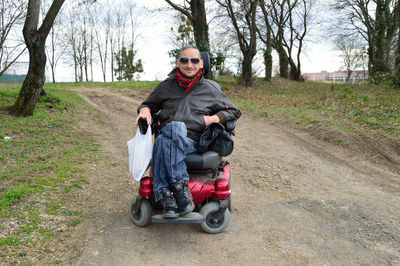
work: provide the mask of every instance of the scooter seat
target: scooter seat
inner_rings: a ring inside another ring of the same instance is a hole
[[[186,165],[188,170],[212,169],[216,168],[219,164],[221,162],[222,158],[219,154],[213,151],[207,151],[203,153],[203,154],[195,152],[195,153],[188,154],[185,160]]]

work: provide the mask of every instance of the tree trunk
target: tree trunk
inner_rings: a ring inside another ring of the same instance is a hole
[[[84,54],[84,63],[85,75],[85,79],[87,83],[89,81],[88,70],[88,60],[87,51],[87,47],[85,47]]]
[[[390,50],[390,46],[387,42],[386,36],[388,28],[388,24],[386,16],[388,5],[390,5],[383,0],[378,0],[376,10],[376,24],[375,26],[376,34],[374,34],[374,42],[373,40],[374,46],[373,50],[374,52],[374,59],[373,72],[375,73],[379,72],[384,73],[390,73],[390,68],[388,64],[389,63],[389,59],[388,55]]]
[[[200,50],[201,51],[210,51],[209,39],[207,19],[206,18],[206,13],[204,0],[192,0],[190,1],[191,13],[191,21],[193,25],[194,35],[196,45]]]
[[[352,74],[352,70],[348,69],[347,70],[346,82],[349,82]]]
[[[55,83],[55,70],[53,66],[52,69],[52,82]]]
[[[397,45],[396,52],[395,65],[394,82],[393,81],[394,88],[399,89],[400,91],[400,29],[399,32],[398,31]],[[400,26],[398,27],[400,28]],[[400,25],[400,22],[399,23]]]
[[[294,62],[291,59],[289,63],[290,65],[290,80],[299,81],[300,81],[300,72],[298,68]]]
[[[210,44],[209,39],[208,26],[206,17],[206,13],[204,0],[190,0],[191,14],[191,22],[193,26],[194,36],[196,45],[200,51],[207,51],[210,55],[210,59],[212,59],[212,55],[210,51]],[[213,74],[210,68],[206,78],[213,79]],[[211,60],[211,64],[213,63],[213,60]]]
[[[265,49],[264,54],[265,74],[265,80],[267,81],[271,81],[272,75],[273,60],[272,55],[272,46],[271,29],[269,24],[267,26],[266,51]],[[269,23],[268,20],[268,18],[266,18],[267,22]]]
[[[286,79],[288,78],[289,68],[289,64],[287,56],[285,51],[282,47],[278,49],[277,50],[279,58],[279,76]]]
[[[30,58],[28,73],[24,81],[17,100],[15,104],[10,109],[10,114],[17,116],[25,116],[32,115],[36,105],[39,96],[43,88],[43,85],[45,81],[45,74],[46,58],[45,47],[46,39],[57,15],[61,7],[65,0],[54,0],[44,19],[41,27],[37,30],[40,10],[40,0],[29,0],[27,14],[23,30],[23,35],[29,52]]]
[[[23,83],[19,96],[14,106],[10,107],[10,114],[17,116],[25,116],[32,115],[36,105],[39,96],[43,87],[45,80],[45,73],[46,59],[45,48],[43,43],[38,45],[34,44],[28,48],[30,56],[30,60],[28,72],[26,77]],[[39,33],[35,32],[35,36]]]
[[[252,66],[253,56],[250,54],[245,54],[242,63],[242,73],[241,77],[240,84],[247,87],[251,87],[252,85],[252,77],[253,79],[252,72]]]
[[[263,78],[267,81],[271,81],[272,75],[272,66],[273,62],[272,53],[272,49],[270,46],[269,48],[267,47],[264,52],[264,56],[265,74],[265,78]]]

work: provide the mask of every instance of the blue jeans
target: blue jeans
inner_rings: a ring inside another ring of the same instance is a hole
[[[161,189],[167,187],[171,184],[183,180],[188,180],[189,178],[185,162],[186,155],[197,151],[197,142],[187,137],[187,130],[185,125],[183,122],[171,121],[164,126],[161,130],[155,141],[153,149],[152,161],[153,189],[155,194],[155,198],[157,201],[162,198]]]

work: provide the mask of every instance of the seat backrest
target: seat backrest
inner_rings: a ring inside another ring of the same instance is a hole
[[[206,51],[202,51],[204,52],[200,52],[201,58],[203,61],[203,76],[205,77],[208,73],[210,70],[210,60],[209,53]]]

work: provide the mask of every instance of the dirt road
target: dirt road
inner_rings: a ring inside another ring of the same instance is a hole
[[[215,235],[204,234],[197,225],[174,225],[152,224],[142,229],[131,223],[128,211],[129,200],[137,194],[138,184],[128,174],[126,141],[135,134],[134,117],[137,107],[146,95],[146,91],[136,90],[129,95],[112,93],[104,89],[80,89],[80,95],[99,112],[103,123],[98,122],[99,116],[89,112],[83,113],[79,128],[99,136],[104,159],[95,165],[87,165],[87,173],[90,184],[87,188],[88,196],[82,199],[86,207],[84,214],[85,218],[72,242],[66,245],[64,262],[82,265],[195,265],[199,264],[214,265],[400,265],[400,168],[384,166],[377,162],[373,163],[370,158],[314,139],[305,133],[279,125],[267,119],[254,117],[246,112],[238,122],[234,153],[228,158],[232,165],[233,191],[233,210],[230,223],[225,232]]]

